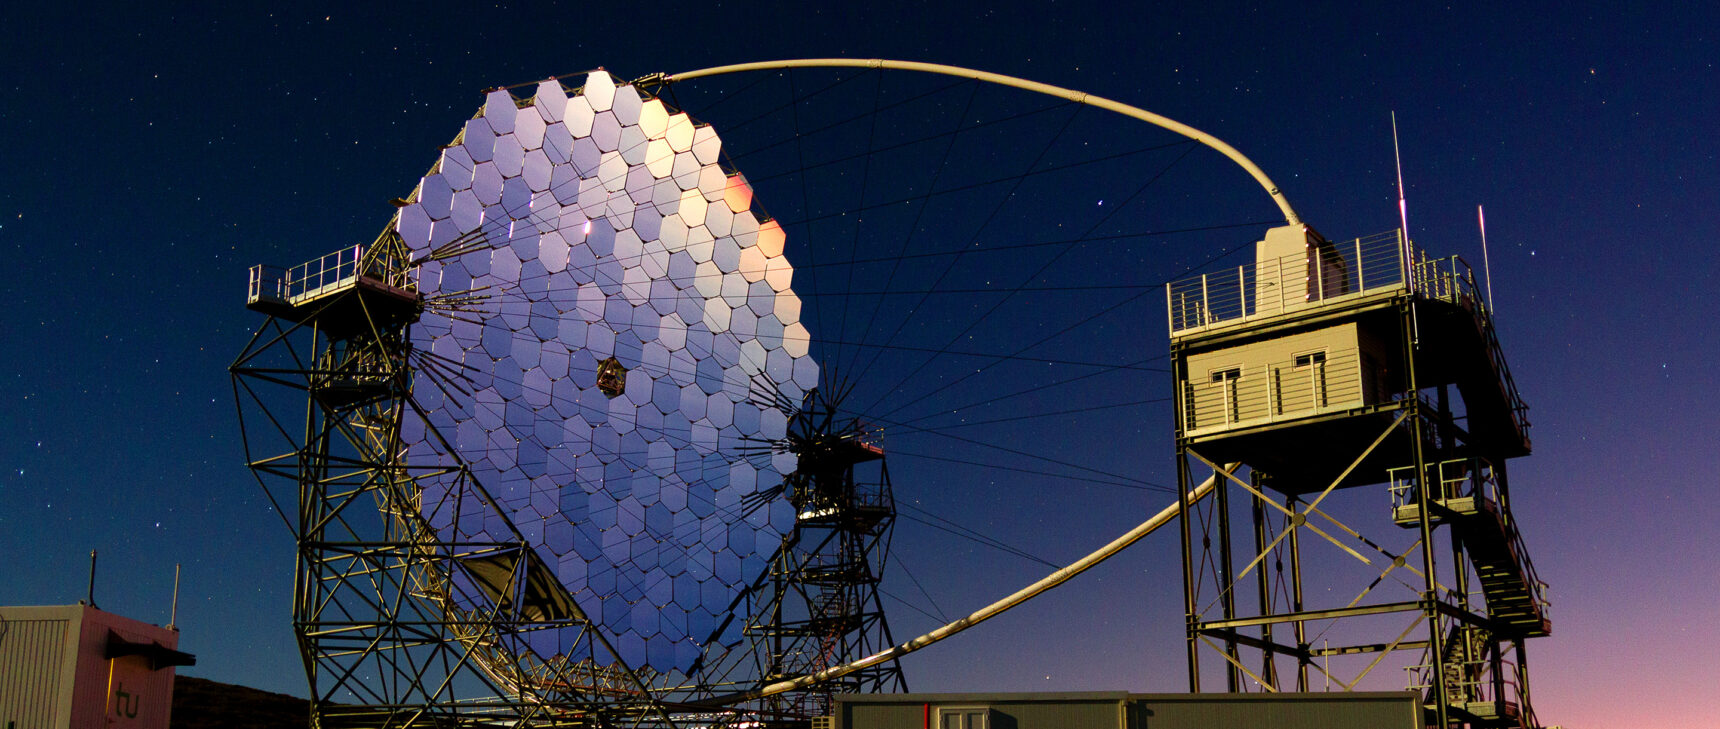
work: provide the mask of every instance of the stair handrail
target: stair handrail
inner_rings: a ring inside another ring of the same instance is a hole
[[[1491,311],[1483,300],[1476,299],[1472,311],[1486,344],[1488,356],[1499,376],[1508,401],[1508,410],[1520,433],[1527,440],[1531,424],[1527,414],[1528,406],[1521,396],[1504,356],[1491,315]]]
[[[1539,579],[1525,542],[1513,519],[1507,514],[1502,514],[1501,523],[1513,556],[1522,572],[1524,581],[1530,590],[1536,612],[1542,620],[1550,619],[1551,602],[1546,595],[1548,588],[1547,583]]]
[[[1498,675],[1494,674],[1495,664],[1490,658],[1478,657],[1473,659],[1443,664],[1459,668],[1458,676],[1443,676],[1448,700],[1466,695],[1480,702],[1510,702],[1516,706],[1524,726],[1535,727],[1533,710],[1523,689],[1517,662],[1501,657],[1497,665]],[[1431,645],[1424,648],[1420,662],[1403,667],[1407,674],[1406,690],[1422,692],[1425,701],[1431,703],[1433,699],[1432,690],[1436,664],[1431,658]],[[1464,628],[1478,629],[1452,620],[1441,620],[1438,628],[1448,636],[1444,644],[1448,652],[1455,650]]]

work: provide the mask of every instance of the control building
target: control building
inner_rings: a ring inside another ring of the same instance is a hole
[[[105,612],[87,604],[59,606],[0,607],[0,724],[9,729],[168,729],[176,667],[194,665],[195,657],[177,650],[179,632]]]

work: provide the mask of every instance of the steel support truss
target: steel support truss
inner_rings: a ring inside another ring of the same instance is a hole
[[[296,540],[292,622],[310,689],[312,727],[605,726],[627,723],[673,724],[663,709],[549,572],[516,528],[411,400],[417,361],[408,333],[422,308],[400,241],[388,233],[357,255],[354,270],[306,291],[289,279],[261,287],[254,270],[251,308],[270,314],[230,368],[249,465]],[[408,424],[429,430],[436,457],[409,459],[401,433]],[[503,527],[511,539],[461,539],[459,525],[474,521]],[[558,649],[545,658],[540,635],[550,630]]]

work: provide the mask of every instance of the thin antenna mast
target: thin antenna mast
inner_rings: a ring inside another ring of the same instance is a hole
[[[94,599],[94,592],[96,576],[97,554],[97,550],[92,549],[90,555],[90,571],[87,598],[87,604],[93,608],[97,606]]]
[[[178,596],[179,598],[179,589],[181,565],[176,562],[175,569],[175,576],[170,613],[170,619],[167,628],[173,631],[177,631],[176,623]]]
[[[1415,267],[1414,250],[1409,238],[1407,226],[1407,207],[1404,190],[1401,156],[1394,110],[1391,110],[1391,119],[1394,147],[1394,157],[1396,164],[1400,219],[1400,255],[1403,261],[1403,280],[1406,287],[1413,292],[1415,288],[1413,277]],[[1412,342],[1419,344],[1419,320],[1413,302],[1410,307],[1412,334]]]
[[[1401,157],[1401,150],[1399,145],[1398,132],[1395,117],[1395,109],[1391,113],[1391,119],[1394,147],[1394,158],[1396,163],[1398,198],[1400,217],[1400,225],[1405,239],[1406,257],[1407,262],[1408,239],[1407,224],[1407,207],[1405,198]]]
[[[1490,314],[1494,311],[1493,299],[1491,291],[1490,265],[1485,227],[1484,212],[1482,206],[1478,204],[1478,220],[1483,250],[1484,274],[1487,298],[1487,308]]]

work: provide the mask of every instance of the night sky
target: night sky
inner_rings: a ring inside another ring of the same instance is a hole
[[[490,88],[604,67],[623,79],[755,60],[836,56],[933,61],[1021,76],[1129,102],[1205,130],[1242,150],[1275,179],[1305,220],[1335,240],[1383,232],[1398,225],[1390,113],[1397,112],[1411,233],[1425,249],[1482,264],[1475,208],[1484,204],[1499,333],[1534,422],[1535,455],[1512,464],[1513,501],[1540,574],[1552,587],[1554,635],[1529,644],[1540,719],[1569,726],[1710,726],[1716,681],[1707,652],[1720,638],[1720,572],[1712,564],[1717,480],[1717,259],[1701,252],[1720,238],[1720,73],[1712,7],[1484,11],[1214,7],[1180,11],[1043,3],[983,11],[876,2],[816,13],[796,5],[388,5],[381,9],[184,11],[13,2],[1,11],[0,198],[0,331],[12,364],[0,373],[0,604],[67,604],[83,598],[90,549],[102,552],[95,599],[103,609],[165,624],[175,562],[185,566],[178,620],[198,676],[302,695],[305,688],[289,630],[292,542],[245,467],[227,367],[262,317],[244,309],[245,269],[256,263],[290,265],[373,238]],[[856,405],[884,423],[901,513],[886,589],[894,634],[905,640],[1049,572],[1044,564],[931,527],[949,521],[1061,566],[1168,505],[1174,476],[1162,287],[1167,279],[1249,261],[1248,244],[1281,219],[1263,191],[1221,156],[1151,127],[1039,97],[957,82],[859,71],[691,81],[673,99],[720,132],[763,206],[787,224],[797,290],[820,307],[813,333],[826,366],[857,376]],[[913,690],[1181,690],[1185,687],[1176,538],[1166,531],[1055,593],[904,662]],[[795,176],[797,165],[897,143],[896,151]],[[879,123],[818,134],[820,121],[877,109]]]

